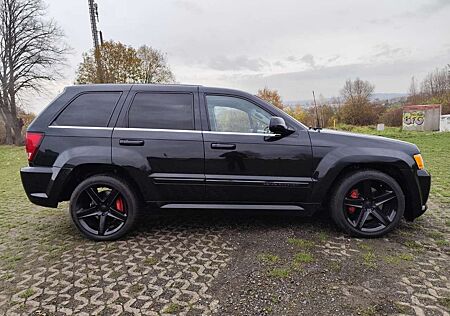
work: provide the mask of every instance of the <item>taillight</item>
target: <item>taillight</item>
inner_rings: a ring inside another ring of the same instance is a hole
[[[37,151],[42,140],[44,135],[43,133],[35,132],[26,132],[26,150],[28,158],[28,161],[32,161],[37,152]]]

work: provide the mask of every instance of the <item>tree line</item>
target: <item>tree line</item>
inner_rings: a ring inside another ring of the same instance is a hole
[[[442,104],[442,114],[450,114],[450,66],[430,72],[419,84],[413,77],[411,83],[409,94],[404,100],[400,100],[393,103],[386,100],[373,100],[374,85],[368,81],[363,80],[359,78],[346,80],[340,92],[340,96],[329,99],[319,96],[317,103],[317,108],[311,104],[299,104],[292,106],[288,106],[283,103],[281,95],[276,90],[272,90],[267,87],[258,91],[258,96],[281,109],[308,126],[317,126],[317,119],[322,127],[332,127],[337,124],[360,125],[358,126],[374,125],[378,123],[383,123],[388,126],[402,126],[403,106],[417,104]]]

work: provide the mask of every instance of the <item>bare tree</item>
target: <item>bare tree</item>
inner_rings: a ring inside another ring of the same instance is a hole
[[[64,63],[68,50],[63,41],[63,33],[53,20],[45,20],[46,10],[41,0],[0,0],[0,94],[0,112],[6,128],[6,144],[22,144],[21,130],[23,125],[18,117],[18,95],[27,90],[40,91],[44,82],[53,80],[59,75],[58,66]]]
[[[367,81],[364,81],[358,78],[353,81],[350,79],[346,81],[341,93],[345,103],[362,104],[370,102],[370,98],[374,91],[374,85]]]
[[[340,113],[339,114],[344,123],[356,125],[367,125],[376,123],[378,116],[375,107],[371,105],[370,99],[374,90],[374,85],[367,81],[356,78],[353,82],[351,79],[347,80],[341,92],[344,104],[340,109]]]
[[[144,45],[138,48],[137,53],[138,58],[140,58],[141,62],[141,69],[143,73],[142,77],[144,83],[169,83],[175,81],[175,77],[167,63],[165,54],[160,51],[148,46]]]

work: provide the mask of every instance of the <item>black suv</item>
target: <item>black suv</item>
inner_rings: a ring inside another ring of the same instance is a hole
[[[411,221],[425,212],[430,186],[430,175],[425,171],[419,149],[410,143],[379,137],[308,128],[277,108],[250,94],[234,90],[185,85],[80,85],[66,88],[28,127],[26,142],[29,166],[21,170],[21,178],[28,197],[35,204],[56,208],[59,202],[69,200],[71,217],[77,228],[87,237],[96,240],[111,240],[119,238],[131,229],[144,205],[165,209],[188,209],[291,210],[309,216],[322,207],[330,212],[337,225],[352,235],[366,237],[380,236],[392,230],[403,217]]]

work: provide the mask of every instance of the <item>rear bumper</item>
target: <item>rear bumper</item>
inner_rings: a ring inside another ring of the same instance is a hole
[[[20,170],[22,183],[27,196],[32,203],[42,206],[55,208],[58,204],[58,197],[62,185],[58,183],[58,176],[63,169],[54,167],[25,167]]]

